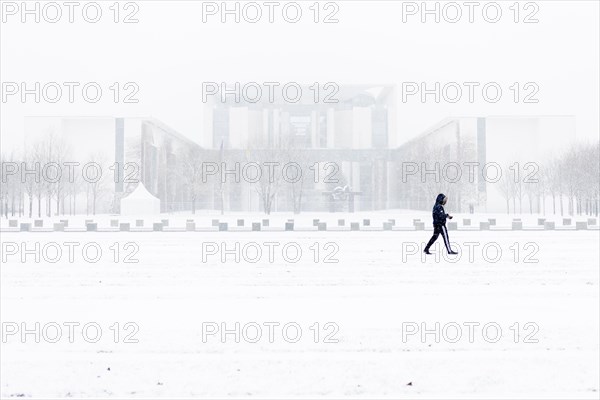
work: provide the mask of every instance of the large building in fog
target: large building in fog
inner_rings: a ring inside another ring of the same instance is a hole
[[[432,200],[439,191],[448,194],[453,204],[453,209],[458,211],[499,212],[506,210],[506,199],[504,193],[511,182],[525,184],[518,188],[524,191],[534,186],[529,184],[541,179],[541,168],[548,160],[564,151],[576,138],[575,121],[574,116],[490,116],[486,117],[458,117],[445,119],[415,138],[394,149],[395,167],[390,208],[430,209]]]
[[[184,177],[182,156],[194,152],[201,152],[200,146],[155,118],[142,118],[98,116],[80,117],[73,116],[55,117],[25,117],[24,149],[27,149],[45,140],[53,140],[52,146],[57,154],[48,156],[53,159],[60,158],[60,163],[75,162],[82,166],[92,162],[102,165],[102,185],[103,191],[99,207],[100,211],[109,212],[118,212],[120,200],[135,188],[138,182],[142,182],[150,193],[160,199],[162,212],[182,210],[188,207],[189,195]],[[82,171],[75,167],[75,171],[79,176]],[[84,201],[83,196],[79,196],[80,202]]]
[[[106,183],[113,194],[104,198],[106,212],[118,212],[119,200],[133,190],[139,179],[150,193],[160,199],[162,212],[202,209],[221,209],[225,211],[339,211],[359,211],[393,209],[430,209],[432,200],[438,192],[448,193],[455,212],[497,212],[506,210],[505,180],[494,180],[499,170],[505,179],[508,171],[518,170],[519,178],[538,177],[536,167],[561,151],[575,138],[575,119],[570,116],[500,116],[447,118],[411,140],[398,140],[396,91],[393,85],[349,85],[328,92],[330,102],[315,102],[310,87],[303,85],[302,90],[309,95],[293,102],[281,96],[255,101],[230,95],[221,97],[219,91],[202,105],[203,129],[196,135],[182,135],[160,121],[150,118],[88,117],[29,117],[25,119],[25,147],[54,134],[65,143],[64,149],[70,160],[82,163],[97,160],[108,166],[118,166],[120,178]],[[302,179],[294,180],[296,169],[283,170],[291,163],[300,169]],[[275,171],[275,181],[266,181],[264,176]],[[256,166],[261,167],[262,179],[256,179]]]
[[[382,209],[386,207],[388,200],[388,180],[390,166],[390,149],[397,146],[396,108],[396,91],[393,85],[360,85],[334,86],[321,85],[319,101],[315,101],[315,86],[301,86],[300,91],[303,95],[296,101],[291,101],[276,90],[273,97],[263,95],[259,102],[249,96],[235,96],[235,87],[222,87],[204,104],[204,125],[202,142],[205,146],[222,152],[225,159],[247,162],[266,161],[264,151],[272,151],[272,161],[278,162],[282,155],[289,154],[288,158],[300,161],[304,165],[303,173],[311,176],[303,182],[303,210],[325,211],[333,209],[342,210],[349,208],[347,202],[329,194],[342,188],[355,193],[354,210]],[[239,211],[255,211],[260,209],[260,196],[251,184],[230,185],[224,196],[227,209]],[[273,211],[290,211],[295,200],[289,194],[292,189],[284,183],[274,198]],[[318,162],[323,176],[314,179],[314,172],[311,168]]]

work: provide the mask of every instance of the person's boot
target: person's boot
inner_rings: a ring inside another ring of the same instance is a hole
[[[424,251],[425,254],[430,255],[432,254],[429,252],[429,248],[425,248]]]
[[[447,254],[452,255],[456,255],[459,253],[457,252],[456,252],[452,250],[453,251],[451,251]]]

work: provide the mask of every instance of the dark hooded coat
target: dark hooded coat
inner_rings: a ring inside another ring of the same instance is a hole
[[[433,218],[433,225],[445,225],[448,214],[446,214],[442,202],[446,196],[441,193],[436,197],[436,202],[433,208],[432,214]]]

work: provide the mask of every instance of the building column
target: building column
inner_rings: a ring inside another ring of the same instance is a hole
[[[335,148],[335,112],[334,108],[329,108],[327,111],[327,148]]]

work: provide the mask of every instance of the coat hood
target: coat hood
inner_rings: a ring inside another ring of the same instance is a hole
[[[442,193],[438,194],[438,195],[436,199],[436,204],[441,204],[446,196]]]

